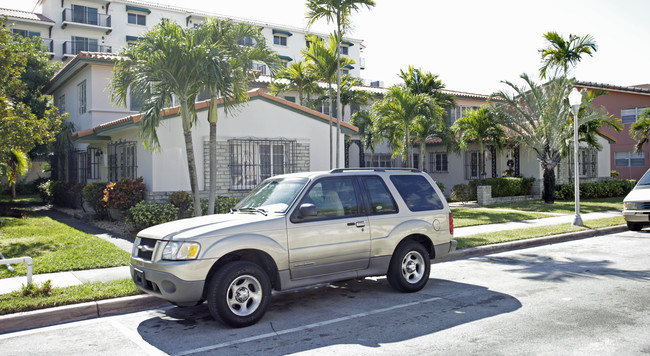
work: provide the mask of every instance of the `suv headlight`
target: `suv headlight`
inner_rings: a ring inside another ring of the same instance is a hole
[[[191,260],[197,258],[200,250],[200,246],[197,242],[192,242],[170,241],[166,245],[163,251],[163,259],[168,260]]]
[[[638,210],[638,203],[636,202],[624,202],[624,209],[627,210]]]

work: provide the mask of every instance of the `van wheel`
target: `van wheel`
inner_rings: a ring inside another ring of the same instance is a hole
[[[642,224],[634,223],[627,223],[627,226],[629,230],[634,231],[641,231],[641,230],[643,226]]]
[[[211,314],[214,318],[234,327],[243,327],[253,325],[263,317],[269,304],[271,286],[269,278],[264,270],[256,264],[246,261],[236,261],[227,264],[213,275],[207,295],[208,305]]]
[[[387,278],[390,285],[396,290],[409,293],[419,291],[425,286],[428,281],[430,272],[430,260],[429,255],[425,248],[419,243],[414,241],[407,241],[398,245],[392,257],[387,274]]]

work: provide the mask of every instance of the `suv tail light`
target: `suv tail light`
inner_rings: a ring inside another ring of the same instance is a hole
[[[453,234],[453,217],[451,211],[449,214],[449,228],[450,234],[454,235]]]

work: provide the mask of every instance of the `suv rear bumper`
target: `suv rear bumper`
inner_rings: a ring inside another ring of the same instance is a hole
[[[434,246],[435,252],[435,259],[443,258],[444,257],[455,251],[457,246],[457,241],[455,240],[450,240],[450,242],[448,243],[437,245]]]
[[[147,293],[169,301],[180,306],[193,306],[198,304],[202,299],[205,281],[185,281],[171,274],[137,266],[130,264],[131,277],[138,288]]]

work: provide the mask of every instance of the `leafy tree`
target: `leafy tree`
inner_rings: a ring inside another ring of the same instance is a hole
[[[549,43],[548,47],[539,51],[542,58],[543,64],[540,70],[540,78],[545,79],[549,68],[558,68],[563,71],[562,75],[567,75],[568,70],[570,65],[575,66],[581,59],[583,54],[587,54],[591,56],[597,51],[597,45],[593,36],[587,34],[583,36],[569,35],[568,41],[556,32],[548,32],[543,36]]]
[[[543,171],[543,178],[544,186],[543,197],[546,203],[554,203],[555,179],[554,168],[560,162],[566,139],[573,130],[573,126],[566,124],[572,120],[572,111],[567,99],[569,93],[574,86],[574,80],[561,76],[553,79],[544,85],[537,85],[526,73],[521,76],[525,83],[523,87],[507,81],[504,83],[515,92],[511,93],[503,91],[498,92],[492,95],[502,100],[502,104],[496,106],[495,109],[503,125],[510,130],[516,141],[532,149],[535,153]],[[583,94],[582,108],[578,120],[578,126],[594,120],[603,119],[603,112],[592,107],[589,97]]]
[[[406,163],[408,167],[413,167],[413,162],[411,132],[411,126],[415,120],[421,117],[429,115],[436,105],[435,100],[430,96],[426,94],[415,94],[402,86],[393,86],[389,90],[383,100],[378,102],[373,105],[373,115],[376,115],[378,119],[378,129],[388,141],[394,149],[394,156],[400,152],[406,151]]]
[[[266,63],[274,73],[278,62],[277,55],[267,45],[257,26],[247,23],[234,23],[229,20],[223,20],[208,18],[206,23],[190,34],[194,36],[193,42],[206,47],[206,55],[199,59],[197,65],[201,68],[200,82],[210,94],[210,103],[208,117],[210,130],[209,139],[209,172],[210,182],[208,200],[208,214],[212,214],[215,210],[217,156],[216,151],[217,142],[218,100],[223,97],[222,104],[226,114],[232,113],[239,105],[247,100],[248,84],[250,80],[248,66],[252,61]],[[252,45],[242,46],[237,43],[246,38],[251,38]]]
[[[310,71],[306,62],[301,61],[294,63],[290,63],[288,67],[282,68],[273,76],[273,80],[270,85],[271,93],[275,95],[290,91],[296,91],[298,94],[298,105],[308,106],[305,98],[309,99],[313,95],[317,95],[322,91],[318,84],[318,78],[313,71]]]
[[[197,64],[202,62],[209,50],[209,43],[197,43],[192,29],[184,29],[173,21],[163,21],[148,32],[133,46],[124,48],[120,54],[122,60],[118,61],[114,69],[114,76],[111,82],[112,99],[118,104],[125,105],[129,90],[135,90],[146,98],[140,110],[143,116],[140,126],[140,133],[144,140],[145,147],[158,150],[160,146],[156,130],[162,117],[162,109],[172,106],[174,96],[180,104],[180,113],[185,144],[190,184],[194,199],[193,206],[196,216],[201,216],[201,210],[191,129],[196,122],[195,99],[202,86],[201,78],[202,68]]]
[[[635,148],[635,152],[640,152],[645,144],[647,144],[650,140],[650,109],[646,109],[639,117],[637,121],[630,126],[630,136],[637,141]]]
[[[472,142],[479,142],[480,152],[481,176],[485,171],[484,148],[484,141],[488,140],[498,148],[502,147],[505,136],[505,132],[500,123],[497,116],[493,112],[489,106],[485,105],[476,110],[468,110],[463,117],[459,119],[453,124],[452,129],[456,133],[461,148],[466,149]]]
[[[310,42],[310,47],[302,51],[306,59],[309,70],[319,78],[327,83],[328,87],[328,99],[330,108],[329,113],[330,137],[330,168],[332,168],[333,144],[332,121],[332,84],[336,78],[338,81],[337,71],[339,67],[354,63],[352,59],[344,57],[337,61],[337,40],[335,35],[329,35],[327,45],[318,36],[308,35],[306,40]],[[340,121],[337,119],[337,162],[338,162],[340,127]]]
[[[307,0],[308,11],[307,16],[310,26],[319,19],[325,19],[329,23],[333,22],[337,25],[335,33],[336,43],[335,51],[336,55],[336,78],[337,88],[341,88],[341,66],[343,66],[341,56],[341,43],[344,33],[346,33],[350,25],[350,17],[352,12],[358,12],[364,6],[368,8],[375,6],[374,0]],[[341,130],[340,129],[340,118],[342,118],[341,110],[342,108],[341,103],[340,92],[337,92],[337,122],[336,167],[339,168],[339,152],[340,146],[339,142]]]
[[[12,35],[0,18],[0,162],[10,161],[14,155],[14,151],[28,152],[38,145],[46,144],[52,141],[63,118],[56,107],[52,105],[50,98],[42,94],[42,88],[57,68],[56,64],[51,64],[43,49],[39,39],[31,39]]]

